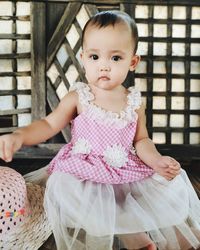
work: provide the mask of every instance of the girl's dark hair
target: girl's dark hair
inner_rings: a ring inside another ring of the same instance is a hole
[[[138,31],[137,26],[134,20],[129,15],[124,12],[115,10],[111,11],[103,11],[98,13],[90,18],[87,22],[83,30],[82,34],[82,38],[81,42],[82,48],[83,46],[85,32],[88,26],[92,25],[96,26],[100,28],[105,27],[110,25],[114,25],[113,26],[118,23],[125,23],[131,28],[132,36],[134,43],[134,53],[136,53],[138,45]]]

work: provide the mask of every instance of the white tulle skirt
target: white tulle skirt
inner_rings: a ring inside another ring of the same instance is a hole
[[[80,181],[75,177],[66,173],[55,172],[48,178],[47,182],[44,205],[50,222],[52,226],[58,250],[112,250],[114,236],[117,236],[126,243],[126,247],[130,249],[138,249],[147,246],[152,240],[156,244],[159,250],[180,250],[188,249],[192,247],[196,249],[200,246],[200,202],[184,170],[182,170],[180,175],[171,181],[167,181],[162,177],[156,174],[142,181],[128,184],[113,185],[96,183],[89,181]]]

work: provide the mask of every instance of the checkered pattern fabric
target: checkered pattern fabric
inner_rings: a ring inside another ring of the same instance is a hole
[[[104,123],[104,120],[95,119],[94,115],[91,117],[89,113],[92,107],[83,109],[83,112],[74,119],[72,123],[72,137],[71,142],[63,147],[51,162],[48,170],[50,174],[55,171],[69,173],[82,180],[89,180],[100,183],[106,183],[115,184],[128,183],[140,180],[152,175],[154,172],[151,168],[145,165],[138,157],[131,152],[133,139],[135,135],[137,120],[137,116],[132,116],[135,118],[122,127],[117,126],[117,124],[110,124]],[[120,145],[125,149],[128,156],[128,160],[124,165],[119,168],[112,167],[105,161],[104,152],[107,147],[114,145]],[[71,151],[78,139],[86,139],[90,144],[92,149],[89,154],[79,153],[75,154]],[[134,113],[134,107],[132,107],[133,111]]]

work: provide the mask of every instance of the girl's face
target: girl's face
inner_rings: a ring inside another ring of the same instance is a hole
[[[126,77],[129,70],[133,71],[138,63],[140,58],[134,54],[134,46],[130,28],[126,24],[120,23],[113,26],[111,25],[101,28],[95,26],[91,26],[87,27],[84,38],[83,47],[83,51],[81,55],[82,60],[88,82],[90,85],[94,85],[99,88],[109,90],[119,86],[123,83]]]

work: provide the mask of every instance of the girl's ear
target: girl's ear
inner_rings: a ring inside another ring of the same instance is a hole
[[[83,49],[80,53],[80,62],[82,66],[83,69],[83,52],[84,54]]]
[[[141,58],[139,55],[134,55],[132,58],[131,63],[129,69],[130,71],[134,71],[136,67],[139,63]]]
[[[82,62],[83,59],[83,51],[80,52],[80,58]]]

